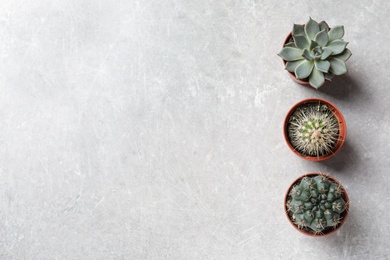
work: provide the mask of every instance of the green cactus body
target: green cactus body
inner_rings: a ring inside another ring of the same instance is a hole
[[[331,30],[325,21],[318,23],[310,18],[308,22],[304,25],[300,25],[294,24],[293,28],[291,41],[287,43],[278,55],[286,62],[286,69],[294,74],[299,79],[307,79],[312,87],[317,88],[323,85],[326,79],[330,80],[335,75],[341,75],[347,72],[346,62],[352,54],[346,47],[348,43],[343,41],[344,31],[344,26],[335,26]]]
[[[337,143],[339,136],[339,124],[337,119],[334,114],[327,105],[316,102],[317,103],[311,103],[298,107],[293,113],[289,119],[288,132],[290,142],[294,149],[305,156],[311,156],[315,157],[322,156],[332,153]]]
[[[346,202],[342,197],[343,192],[341,187],[326,176],[321,174],[319,174],[312,177],[306,176],[301,179],[290,191],[286,205],[287,211],[294,224],[300,229],[309,233],[321,235],[328,229],[334,229],[343,221],[342,213],[348,209],[348,206]]]

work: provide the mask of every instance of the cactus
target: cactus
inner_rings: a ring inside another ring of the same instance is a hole
[[[325,175],[320,173],[312,177],[306,176],[301,179],[290,191],[287,199],[286,206],[287,213],[295,225],[300,229],[312,234],[323,235],[331,228],[335,229],[343,221],[343,212],[347,210],[348,211],[349,206],[346,201],[342,198],[343,191],[339,184],[336,183],[331,180]]]
[[[339,124],[337,119],[333,112],[332,112],[327,104],[317,103],[309,103],[298,107],[292,114],[289,119],[288,132],[290,142],[294,149],[303,155],[317,157],[326,155],[332,153],[337,143],[339,136]]]
[[[346,47],[348,43],[343,41],[344,31],[344,26],[335,26],[331,30],[325,21],[318,23],[314,20],[310,18],[308,22],[304,25],[300,25],[294,24],[292,32],[292,39],[283,48],[278,55],[286,62],[286,69],[294,74],[299,79],[308,80],[312,87],[317,88],[323,85],[326,79],[330,80],[335,75],[341,75],[347,72],[346,62],[352,54]]]

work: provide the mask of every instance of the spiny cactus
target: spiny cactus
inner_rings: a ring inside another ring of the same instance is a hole
[[[346,210],[348,210],[348,206],[346,202],[342,197],[343,191],[339,184],[335,183],[326,176],[327,175],[319,174],[312,177],[305,176],[301,181],[294,186],[290,191],[286,205],[287,212],[295,225],[300,229],[312,234],[323,235],[325,230],[330,227],[334,229],[341,223],[343,219],[341,214]]]
[[[330,109],[328,105],[316,102],[305,104],[297,108],[289,118],[288,133],[290,142],[294,149],[305,156],[311,156],[315,157],[322,156],[332,153],[337,143],[339,136],[339,124],[337,119],[334,114]]]
[[[286,62],[286,70],[293,72],[298,79],[307,79],[312,87],[318,88],[324,84],[325,78],[329,80],[335,75],[341,75],[347,72],[346,62],[352,54],[346,47],[348,43],[343,41],[344,31],[344,26],[335,26],[331,30],[325,21],[318,23],[314,20],[310,18],[308,22],[304,25],[294,24],[292,32],[292,40],[285,45],[278,55]]]

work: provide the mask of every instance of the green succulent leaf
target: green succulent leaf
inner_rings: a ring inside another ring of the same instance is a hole
[[[305,36],[303,35],[295,35],[297,36],[293,36],[295,44],[299,49],[307,49],[309,46],[309,42]]]
[[[319,45],[318,44],[316,41],[312,40],[310,43],[310,45],[309,49],[311,50]]]
[[[307,49],[304,49],[302,56],[307,60],[309,61],[313,60],[313,58],[310,53]]]
[[[330,63],[330,67],[329,71],[335,75],[341,75],[346,73],[347,71],[347,69],[344,61],[340,59],[331,57],[331,58],[328,59]]]
[[[322,60],[326,60],[329,56],[331,56],[333,52],[330,48],[325,47],[321,50],[323,51],[321,57]]]
[[[348,43],[340,39],[338,39],[329,43],[326,47],[332,50],[333,54],[331,55],[336,55],[341,53],[345,50]]]
[[[309,40],[313,40],[314,39],[316,35],[320,30],[319,24],[314,20],[311,17],[308,22],[306,24],[304,28],[306,34]]]
[[[284,47],[280,52],[278,55],[283,59],[286,61],[293,61],[302,59],[302,50],[296,48],[290,47]]]
[[[329,38],[328,39],[328,34],[325,29],[321,31],[316,34],[314,41],[315,40],[321,47],[325,47],[328,42]]]
[[[314,62],[312,61],[304,60],[302,63],[297,66],[295,70],[295,74],[298,79],[304,79],[308,77],[311,73],[313,69],[314,65]]]
[[[335,58],[343,60],[344,62],[348,60],[352,54],[350,50],[346,48],[341,54],[333,56]]]
[[[325,81],[324,74],[324,73],[316,69],[314,69],[310,75],[309,80],[310,85],[317,89],[323,85]]]
[[[304,60],[302,59],[303,60],[291,61],[290,61],[286,63],[286,68],[285,66],[286,70],[287,70],[294,73],[295,72],[295,68]]]
[[[294,42],[289,42],[285,44],[284,47],[291,47],[296,48],[296,46]]]
[[[324,21],[322,21],[319,23],[320,29],[320,31],[325,30],[328,32],[330,28],[329,28],[328,24]]]
[[[329,34],[329,41],[332,41],[338,39],[342,39],[342,38],[344,35],[344,26],[336,26],[331,29],[330,30],[328,34]]]
[[[330,67],[330,62],[325,60],[316,60],[315,63],[315,67],[316,69],[325,73],[327,73]]]
[[[329,72],[324,74],[326,80],[331,81],[332,81],[332,80],[334,76],[335,75]]]
[[[303,35],[305,34],[304,27],[303,25],[295,24],[293,26],[292,34],[295,36],[299,35]]]

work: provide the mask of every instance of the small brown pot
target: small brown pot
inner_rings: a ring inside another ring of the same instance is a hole
[[[320,161],[325,160],[331,157],[337,153],[341,148],[345,141],[347,129],[346,128],[346,123],[344,118],[341,112],[335,105],[330,102],[323,99],[317,98],[308,98],[310,99],[305,99],[297,103],[290,109],[285,118],[284,122],[283,131],[285,140],[288,146],[293,153],[302,158],[306,160],[313,161]],[[337,119],[339,128],[339,136],[336,144],[332,152],[326,155],[320,156],[309,156],[302,154],[293,147],[290,141],[288,133],[288,126],[289,120],[291,116],[297,108],[305,104],[310,103],[314,103],[319,102],[324,104],[328,106],[334,115]]]
[[[342,197],[346,203],[346,209],[342,214],[341,212],[342,222],[334,229],[330,227],[326,228],[323,234],[319,235],[307,232],[298,228],[293,222],[290,217],[288,213],[286,205],[287,205],[287,201],[289,197],[289,194],[293,186],[301,180],[304,176],[311,177],[316,176],[320,174],[320,172],[312,172],[307,174],[306,174],[299,177],[291,184],[285,195],[284,200],[284,210],[287,218],[293,227],[301,233],[305,235],[315,237],[319,237],[332,234],[333,233],[340,229],[341,227],[345,222],[348,215],[350,205],[350,201],[345,189],[344,188],[338,180],[331,176],[327,175],[327,178],[336,183],[341,187],[342,191]]]
[[[289,74],[292,79],[299,84],[309,86],[307,85],[311,85],[310,84],[308,80],[309,79],[298,79],[295,75],[295,74],[291,72],[286,70]],[[293,42],[292,32],[290,32],[287,36],[283,44],[283,48],[287,43],[292,42]],[[282,59],[284,67],[286,67],[286,61]],[[331,79],[325,78],[325,82],[324,84]]]

